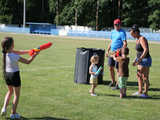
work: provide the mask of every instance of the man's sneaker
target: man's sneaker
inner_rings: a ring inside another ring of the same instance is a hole
[[[15,119],[15,114],[10,114],[10,119]]]
[[[115,87],[112,87],[112,90],[118,90],[119,88],[117,84]]]
[[[1,113],[2,116],[5,116],[6,114],[6,109],[4,108],[2,108]]]
[[[14,113],[15,119],[20,119],[21,118],[19,114],[17,112],[15,115]]]
[[[98,96],[96,94],[92,93],[91,92],[91,96]]]
[[[111,82],[109,83],[109,87],[114,87],[115,85],[115,83]]]

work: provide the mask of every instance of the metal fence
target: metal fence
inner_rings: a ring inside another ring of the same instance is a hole
[[[111,33],[111,31],[94,31],[90,29],[86,30],[77,30],[73,29],[75,30],[70,29],[66,30],[61,28],[62,29],[58,29],[52,28],[51,31],[51,35],[67,36],[71,36],[84,37],[97,38],[101,38],[110,39]],[[4,26],[0,26],[0,32],[6,32],[19,33],[30,34],[30,28],[28,27],[25,28],[12,26],[6,26],[2,25]],[[140,33],[142,34],[142,35],[146,37],[149,41],[159,41],[160,43],[160,33],[154,33],[150,31],[146,31],[145,33],[144,31]],[[129,33],[127,29],[126,28],[127,39],[129,40],[133,40],[133,39]]]

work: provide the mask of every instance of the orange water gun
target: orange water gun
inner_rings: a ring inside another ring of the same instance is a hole
[[[32,56],[35,54],[35,53],[48,48],[51,47],[52,43],[50,42],[47,43],[42,45],[37,48],[32,49],[29,51],[29,55]]]

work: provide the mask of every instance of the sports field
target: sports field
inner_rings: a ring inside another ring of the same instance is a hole
[[[15,40],[15,49],[29,49],[34,48],[42,44],[49,42],[53,42],[53,46],[46,50],[41,52],[37,57],[30,65],[20,64],[21,75],[22,83],[21,95],[19,104],[18,109],[18,113],[23,116],[23,120],[160,120],[160,76],[159,72],[160,68],[160,47],[160,43],[150,43],[150,51],[152,58],[153,63],[150,72],[150,89],[149,94],[152,98],[145,99],[133,97],[132,94],[138,90],[137,84],[136,73],[136,68],[132,66],[132,62],[136,55],[135,46],[135,42],[128,42],[128,46],[130,49],[130,76],[128,80],[128,92],[127,90],[128,97],[124,99],[120,99],[118,90],[114,91],[106,85],[99,85],[96,90],[98,96],[94,97],[90,96],[89,92],[90,85],[78,84],[74,84],[74,74],[75,58],[76,48],[80,47],[99,48],[104,49],[106,43],[110,42],[99,39],[77,38],[51,37],[35,35],[24,35],[0,33],[0,41],[6,36],[12,36]],[[0,107],[2,107],[5,94],[7,90],[5,84],[4,80],[2,78],[2,71],[0,68]],[[109,74],[107,63],[107,57],[105,60],[104,81],[107,83],[111,80]],[[11,102],[8,108],[7,118],[9,117],[11,105]],[[1,61],[2,61],[2,53],[0,56]],[[26,55],[24,57],[28,58],[30,56]],[[0,120],[5,119],[0,117]],[[0,63],[2,68],[2,62]]]

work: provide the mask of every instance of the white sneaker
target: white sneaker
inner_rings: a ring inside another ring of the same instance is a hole
[[[10,114],[10,119],[15,119],[15,114]]]
[[[92,93],[91,92],[91,96],[98,96],[96,94]]]
[[[21,117],[17,112],[15,115],[14,113],[15,119],[20,119]]]
[[[1,116],[5,116],[6,114],[6,109],[4,108],[2,108],[1,112]]]
[[[142,95],[138,92],[136,92],[131,95],[135,96],[140,96]]]

